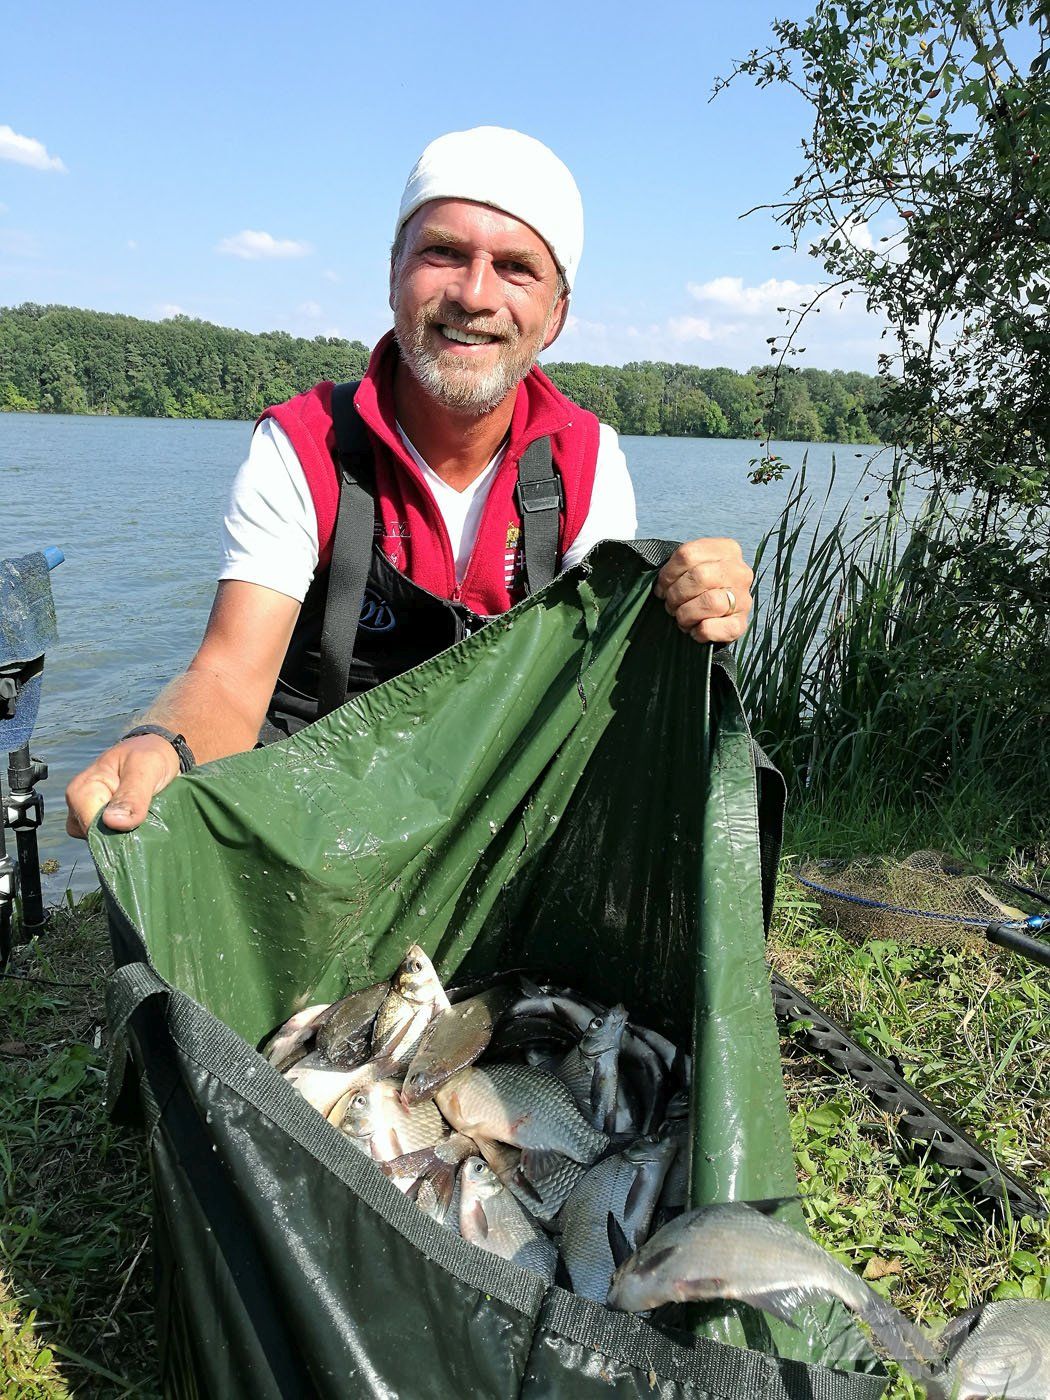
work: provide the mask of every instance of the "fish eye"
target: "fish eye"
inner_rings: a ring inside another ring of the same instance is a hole
[[[589,1029],[593,1031],[603,1028],[604,1024],[604,1019],[600,1016],[595,1016],[590,1023]]]
[[[366,1106],[368,1101],[367,1096],[363,1093],[358,1093],[352,1101],[353,1106],[357,1108],[362,1108]]]
[[[483,1175],[486,1169],[484,1161],[477,1160],[472,1166],[473,1173],[477,1176]]]
[[[420,960],[412,960],[409,964],[409,971],[419,974],[424,969]]]

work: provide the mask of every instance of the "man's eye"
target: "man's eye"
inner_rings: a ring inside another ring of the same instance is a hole
[[[526,276],[531,275],[532,269],[525,265],[518,262],[508,261],[500,264],[501,270],[510,275],[517,276]]]
[[[424,250],[425,255],[435,257],[447,259],[454,258],[456,255],[453,249],[444,245],[432,245]]]

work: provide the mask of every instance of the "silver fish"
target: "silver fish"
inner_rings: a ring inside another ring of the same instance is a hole
[[[331,1064],[321,1052],[315,1051],[301,1060],[285,1073],[286,1080],[324,1116],[329,1117],[338,1102],[354,1090],[368,1085],[384,1078],[397,1068],[390,1059],[376,1059],[350,1070],[345,1070]]]
[[[402,1093],[406,1104],[419,1103],[432,1098],[439,1087],[461,1069],[475,1062],[488,1047],[496,1024],[513,994],[511,989],[503,985],[497,985],[479,994],[455,1004],[435,1017],[428,1026],[407,1071]]]
[[[591,1168],[574,1190],[561,1213],[562,1255],[576,1294],[604,1304],[616,1265],[645,1238],[660,1189],[678,1146],[672,1138],[643,1138]],[[623,1253],[614,1253],[613,1240],[623,1244]]]
[[[578,1044],[572,1048],[554,1072],[570,1091],[584,1116],[592,1126],[608,1134],[615,1130],[620,1044],[627,1022],[627,1011],[621,1004],[592,1018]]]
[[[447,1135],[447,1129],[436,1108],[430,1104],[406,1108],[402,1102],[396,1081],[388,1079],[360,1088],[348,1095],[339,1126],[346,1135],[366,1145],[374,1160],[387,1162],[418,1150],[431,1148]]]
[[[456,1130],[474,1139],[479,1135],[523,1148],[549,1149],[588,1165],[606,1147],[608,1139],[584,1121],[566,1087],[552,1075],[520,1065],[494,1064],[470,1067],[459,1072],[439,1090],[435,1099],[443,1115]]]
[[[460,1170],[460,1231],[463,1238],[524,1268],[535,1270],[552,1283],[557,1261],[557,1249],[553,1242],[532,1220],[496,1175],[480,1156],[466,1159]]]
[[[1050,1400],[1050,1301],[1004,1300],[970,1311],[954,1321],[941,1333],[940,1344],[946,1350],[948,1391],[955,1400],[984,1400],[988,1397],[1006,1396],[1008,1400]]]
[[[447,1010],[450,1004],[430,959],[418,945],[411,945],[393,977],[390,989],[376,1016],[372,1042],[372,1056],[392,1056],[401,1062],[410,1059],[431,1020],[437,1013]]]
[[[790,1322],[796,1309],[810,1300],[836,1298],[866,1323],[882,1348],[916,1378],[932,1384],[931,1366],[937,1359],[929,1339],[863,1281],[818,1244],[787,1225],[741,1203],[708,1206],[685,1213],[664,1226],[616,1270],[607,1300],[611,1308],[636,1312],[646,1311],[663,1303],[713,1299],[733,1299],[764,1310]]]
[[[262,1051],[269,1063],[282,1073],[306,1056],[317,1030],[317,1024],[331,1004],[322,1003],[307,1007],[287,1020],[273,1036]]]

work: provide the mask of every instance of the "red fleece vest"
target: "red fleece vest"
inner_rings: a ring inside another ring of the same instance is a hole
[[[521,598],[520,516],[515,500],[518,460],[528,445],[540,437],[550,436],[553,460],[564,485],[565,507],[560,516],[560,552],[562,556],[579,534],[591,504],[600,428],[596,417],[564,397],[541,371],[534,367],[518,387],[505,456],[491,486],[464,578],[457,588],[453,550],[440,510],[420,470],[406,452],[396,428],[392,385],[398,354],[392,331],[378,343],[354,400],[372,440],[376,470],[377,536],[389,561],[416,584],[437,595],[461,601],[474,612],[485,616],[505,611]],[[273,417],[288,436],[304,470],[316,513],[321,568],[328,566],[339,496],[339,481],[333,459],[334,435],[331,413],[332,382],[324,381],[305,393],[264,411],[260,418]]]

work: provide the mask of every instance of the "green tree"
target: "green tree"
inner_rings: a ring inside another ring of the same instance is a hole
[[[819,0],[807,20],[777,20],[772,44],[747,56],[726,81],[745,74],[762,86],[788,84],[808,103],[814,124],[803,142],[804,163],[787,198],[772,208],[794,244],[811,246],[829,271],[829,288],[857,292],[890,326],[893,346],[883,357],[883,421],[943,486],[975,489],[992,515],[1000,503],[1035,505],[1045,500],[1050,482],[1050,141],[1050,0]],[[800,349],[798,329],[813,303],[779,347],[782,365]],[[872,246],[855,231],[873,226],[880,237]]]

